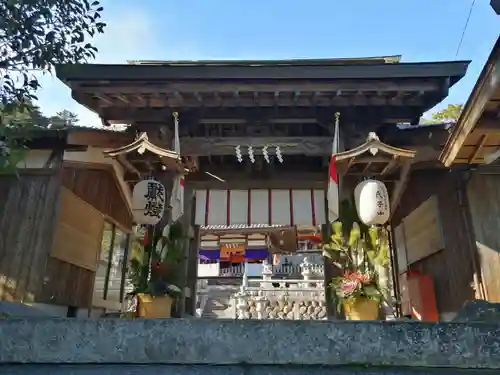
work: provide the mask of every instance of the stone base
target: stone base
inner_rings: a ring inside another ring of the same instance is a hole
[[[0,317],[30,318],[33,317],[51,317],[51,314],[37,308],[18,302],[0,301]],[[52,315],[53,318],[57,316]]]
[[[173,319],[136,319],[131,321],[122,319],[8,319],[0,319],[0,374],[23,374],[23,368],[30,369],[26,374],[46,373],[83,374],[145,374],[191,374],[224,375],[245,373],[259,375],[312,374],[459,374],[462,369],[473,375],[480,370],[500,369],[500,323],[440,323],[361,321],[342,322],[324,321]],[[7,366],[20,364],[38,364],[29,367]]]
[[[500,322],[500,303],[490,303],[486,301],[482,300],[473,300],[465,303],[463,307],[453,319],[453,321],[458,322]]]
[[[427,369],[383,368],[351,366],[335,368],[315,367],[271,366],[254,366],[250,367],[240,366],[216,366],[200,365],[196,366],[168,365],[81,365],[77,366],[71,365],[47,365],[43,366],[31,365],[10,365],[0,366],[1,375],[130,375],[256,375],[375,375],[498,375],[498,370],[485,370]]]

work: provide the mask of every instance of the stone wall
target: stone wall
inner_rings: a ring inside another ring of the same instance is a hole
[[[116,319],[89,320],[40,318],[36,319],[0,319],[0,371],[2,375],[23,374],[94,374],[147,375],[152,374],[199,375],[236,375],[245,374],[260,375],[341,374],[345,375],[362,374],[421,374],[497,374],[500,366],[500,323],[450,323],[380,322],[289,321],[181,319],[137,319],[132,321]]]

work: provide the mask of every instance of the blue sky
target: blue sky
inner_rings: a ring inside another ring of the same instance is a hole
[[[462,103],[466,101],[499,33],[500,19],[491,9],[489,0],[476,0],[466,33],[458,55],[457,48],[472,0],[274,0],[119,0],[102,0],[104,21],[109,23],[105,33],[94,40],[99,50],[96,63],[122,63],[132,59],[248,59],[358,57],[401,54],[403,62],[451,60],[472,60],[467,76],[451,90],[449,98],[438,106],[439,108],[449,103]],[[70,90],[54,77],[45,75],[41,82],[43,87],[38,94],[42,110],[47,116],[63,109],[74,111],[80,116],[82,125],[100,125],[96,116],[72,100]]]

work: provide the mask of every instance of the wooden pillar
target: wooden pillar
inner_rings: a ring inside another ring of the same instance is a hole
[[[179,306],[179,310],[181,317],[186,315],[186,312],[190,312],[191,308],[186,303],[187,299],[191,300],[194,297],[195,289],[189,276],[190,266],[190,262],[192,261],[191,252],[191,247],[193,240],[194,208],[193,206],[194,200],[193,201],[194,191],[189,185],[184,187],[184,214],[180,219],[183,227],[187,235],[183,245],[184,253],[184,258],[181,267],[183,267],[181,289],[181,296]]]

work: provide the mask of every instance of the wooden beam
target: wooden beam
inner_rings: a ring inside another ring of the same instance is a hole
[[[111,94],[153,94],[157,93],[177,95],[185,93],[194,93],[198,95],[205,93],[223,92],[233,94],[236,90],[240,95],[246,92],[257,93],[270,93],[274,98],[275,92],[284,93],[303,93],[307,92],[336,93],[340,91],[369,91],[390,92],[409,91],[407,92],[437,91],[441,89],[440,81],[426,79],[428,80],[410,80],[396,81],[379,80],[367,81],[349,80],[314,83],[307,81],[259,83],[250,82],[246,83],[225,83],[209,81],[204,83],[196,82],[172,82],[167,85],[163,83],[154,83],[146,85],[141,85],[134,82],[114,82],[109,85],[87,85],[76,89],[78,92],[96,95],[100,93]]]
[[[250,120],[252,121],[258,119],[264,120],[282,118],[309,119],[318,119],[322,121],[333,121],[334,113],[343,109],[334,105],[330,107],[318,107],[304,106],[282,107],[254,107],[243,108],[239,107],[229,108],[225,107],[209,108],[202,107],[194,109],[183,109],[179,110],[180,120],[180,128],[197,122],[204,119],[232,119],[237,118]],[[108,121],[128,123],[156,123],[163,125],[172,122],[172,114],[174,110],[168,107],[160,108],[107,107],[103,107],[98,109],[99,114]],[[381,107],[374,107],[370,115],[374,122],[384,123],[386,118],[391,117],[409,120],[417,115],[419,110],[413,107],[396,106],[391,108]],[[355,121],[363,118],[361,112],[358,119],[355,113],[351,116],[346,114],[343,118]]]
[[[380,174],[382,175],[386,175],[390,173],[396,166],[399,161],[399,157],[397,156],[393,156],[391,160],[384,168],[381,172]]]
[[[500,87],[500,37],[496,43],[491,54],[488,59],[472,92],[462,112],[460,117],[442,151],[440,159],[446,167],[449,167],[454,161],[460,151],[468,136],[472,132],[479,121],[481,116],[484,111],[487,104]]]
[[[279,146],[284,155],[328,155],[331,151],[331,146],[332,140],[328,137],[235,137],[213,138],[184,137],[180,139],[182,153],[186,155],[235,155],[235,146],[240,145],[243,153],[246,153],[246,147],[251,145],[255,154],[262,155],[262,148],[267,145],[269,147],[268,152],[273,153],[274,147]]]
[[[140,171],[131,164],[127,159],[125,155],[118,155],[116,158],[119,163],[123,165],[126,169],[127,170],[135,174],[138,179],[140,179],[141,175]]]
[[[301,176],[299,180],[283,179],[267,179],[259,180],[246,178],[240,179],[233,177],[229,180],[222,182],[212,178],[205,180],[191,180],[189,174],[186,183],[197,189],[206,189],[210,188],[215,189],[239,189],[243,190],[252,189],[266,189],[270,188],[277,189],[288,189],[292,188],[297,189],[327,189],[327,181],[324,173],[323,172],[321,181],[318,175],[315,180],[306,180],[307,176]]]
[[[123,132],[113,132],[111,131],[107,132],[99,131],[99,129],[94,130],[82,131],[77,131],[69,132],[68,137],[68,143],[75,145],[83,145],[96,147],[100,147],[113,148],[122,146],[128,144],[134,140],[134,135],[129,133]]]
[[[469,164],[473,164],[478,156],[482,148],[486,143],[488,139],[488,134],[483,134],[480,140],[480,141],[473,152],[468,161]]]
[[[111,166],[110,164],[105,164],[97,162],[86,162],[70,160],[64,160],[62,165],[73,168],[87,169],[106,170],[110,170]]]
[[[96,94],[96,97],[100,100],[110,105],[113,105],[114,101],[115,100],[104,93],[100,93],[102,94]]]
[[[127,208],[132,217],[133,217],[132,195],[132,191],[128,183],[124,179],[125,172],[123,168],[117,160],[112,160],[112,167],[114,174],[116,180],[121,194],[125,202],[126,202]]]
[[[251,145],[255,155],[262,155],[262,148],[267,144],[269,153],[273,154],[275,150],[274,147],[279,146],[283,156],[290,155],[323,156],[327,156],[331,154],[331,143],[332,141],[330,137],[231,137],[213,138],[191,137],[180,137],[182,155],[197,156],[235,155],[235,146],[240,145],[242,153],[246,155],[246,148]],[[426,146],[407,146],[416,152],[415,161],[419,162],[433,160],[437,160],[439,151]],[[365,155],[354,160],[351,164],[371,162],[390,162],[391,158],[385,155],[381,151],[380,155],[374,156]],[[397,147],[406,148],[404,145],[400,146]],[[344,163],[340,159],[339,164]]]
[[[163,107],[180,108],[197,108],[204,107],[211,108],[224,107],[228,108],[235,107],[244,107],[248,108],[257,107],[271,107],[280,106],[284,107],[305,106],[330,107],[333,106],[343,107],[354,106],[376,106],[380,107],[391,106],[401,106],[422,107],[426,102],[421,98],[405,98],[403,97],[392,100],[386,97],[368,96],[337,96],[330,94],[326,94],[318,97],[313,101],[311,96],[301,96],[295,99],[292,97],[281,97],[277,99],[270,94],[266,94],[254,95],[253,98],[249,97],[241,97],[237,99],[230,97],[223,97],[218,94],[206,96],[203,100],[188,98],[181,100],[165,95],[162,100],[151,101],[149,107],[159,108]],[[103,107],[110,106],[108,107],[118,106],[124,108],[130,106],[118,100],[111,102],[94,102],[94,104]],[[144,107],[144,105],[137,103],[136,107]],[[89,96],[87,100],[89,102],[94,100]]]
[[[391,197],[391,218],[398,206],[407,184],[410,176],[411,167],[413,162],[411,159],[407,159],[401,167],[399,180],[395,183]]]
[[[482,117],[476,125],[472,133],[475,134],[492,134],[490,135],[496,134],[500,135],[500,118],[486,118]]]

